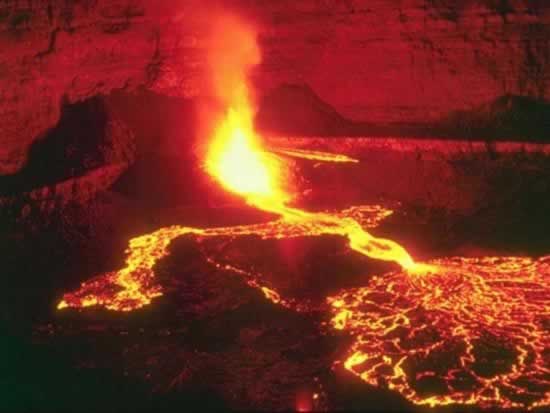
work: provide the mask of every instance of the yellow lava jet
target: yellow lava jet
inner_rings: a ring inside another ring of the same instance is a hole
[[[288,200],[288,196],[278,186],[280,179],[277,159],[262,149],[251,124],[252,117],[249,108],[229,108],[227,115],[217,130],[208,151],[206,163],[207,170],[227,190],[243,196],[252,204],[257,205],[258,203],[278,205],[282,204]]]

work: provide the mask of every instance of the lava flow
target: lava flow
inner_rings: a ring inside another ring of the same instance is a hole
[[[550,383],[548,325],[549,259],[532,260],[527,258],[444,259],[427,263],[416,263],[402,246],[390,240],[375,237],[365,230],[375,225],[392,212],[381,207],[356,207],[337,212],[310,212],[289,206],[293,197],[285,187],[284,160],[275,153],[320,161],[355,162],[346,156],[275,148],[267,151],[253,128],[253,112],[245,76],[249,68],[259,62],[259,53],[252,30],[238,20],[229,18],[216,28],[211,56],[214,91],[227,108],[226,115],[216,129],[206,152],[205,169],[227,190],[244,197],[249,205],[280,216],[276,220],[265,223],[216,228],[166,227],[130,240],[125,267],[85,282],[77,292],[65,294],[57,308],[101,306],[111,310],[128,311],[140,308],[162,294],[162,287],[155,282],[154,265],[168,254],[168,247],[175,238],[188,234],[198,237],[233,237],[255,234],[266,240],[305,236],[337,235],[347,238],[351,249],[370,258],[394,262],[400,265],[402,271],[376,277],[365,287],[346,291],[328,300],[334,313],[332,324],[335,329],[348,331],[356,340],[347,359],[343,363],[344,367],[372,385],[390,387],[414,403],[433,405],[459,403],[509,407],[531,407],[549,404]],[[277,303],[289,303],[273,290],[249,276],[248,284],[262,289],[267,298]],[[491,349],[500,351],[492,366]],[[225,265],[226,270],[241,271]]]
[[[335,154],[318,151],[306,150],[295,149],[289,148],[278,148],[276,147],[271,150],[274,152],[293,157],[324,162],[354,163],[358,163],[359,161],[355,159],[345,155],[341,154]]]
[[[333,311],[332,327],[347,331],[355,337],[355,341],[344,364],[345,368],[373,386],[383,385],[398,392],[414,403],[433,406],[457,403],[512,408],[543,406],[550,402],[550,342],[548,331],[550,320],[549,304],[550,256],[538,259],[516,257],[452,258],[433,260],[431,272],[412,277],[406,272],[397,272],[372,278],[367,286],[346,291],[328,299]]]

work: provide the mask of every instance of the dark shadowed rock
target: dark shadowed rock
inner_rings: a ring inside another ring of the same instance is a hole
[[[2,222],[9,227],[17,224],[48,221],[54,213],[62,213],[63,208],[71,204],[84,206],[100,192],[110,187],[113,183],[135,159],[135,144],[133,134],[124,124],[109,113],[101,99],[96,98],[77,104],[64,106],[60,121],[41,140],[34,142],[24,169],[15,174],[0,177],[0,212],[3,218]]]
[[[543,141],[548,142],[550,138],[550,101],[524,96],[504,95],[491,102],[487,103],[468,111],[459,111],[451,114],[443,123],[442,133],[451,136],[455,136],[503,140],[503,139],[526,141]]]
[[[286,135],[343,135],[350,134],[353,129],[353,123],[342,116],[332,107],[321,100],[308,85],[283,85],[264,96],[260,103],[256,119],[256,124],[261,130]]]

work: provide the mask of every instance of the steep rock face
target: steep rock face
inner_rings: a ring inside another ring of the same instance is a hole
[[[550,35],[550,3],[540,0],[469,0],[461,2],[445,0],[348,0],[340,2],[305,0],[282,0],[274,2],[253,2],[245,0],[227,0],[218,3],[257,22],[264,60],[251,76],[260,96],[284,83],[308,85],[325,102],[331,105],[343,116],[352,120],[382,124],[429,123],[443,118],[453,111],[468,110],[507,94],[549,99]],[[14,174],[25,164],[29,146],[58,121],[60,101],[74,102],[117,89],[131,89],[141,84],[159,93],[187,97],[208,94],[208,82],[204,62],[204,38],[212,5],[205,6],[196,0],[161,2],[150,0],[83,0],[71,2],[56,0],[45,2],[6,0],[0,6],[0,174]]]
[[[95,2],[91,1],[69,2],[62,1],[35,2],[6,1],[0,8],[0,121],[2,125],[2,137],[0,141],[0,174],[14,172],[22,168],[27,159],[28,147],[58,121],[61,101],[75,102],[123,86],[134,79],[140,83],[146,81],[144,69],[153,54],[154,42],[149,39],[150,32],[142,33],[138,30],[124,32],[124,16],[137,19],[140,11],[132,8],[116,8],[116,2]]]
[[[329,136],[383,137],[459,139],[473,141],[497,141],[548,142],[550,137],[550,101],[527,96],[505,95],[467,110],[452,111],[440,119],[432,122],[392,123],[354,122],[342,116],[329,105],[324,102],[306,85],[282,85],[264,96],[260,102],[254,123],[264,136]]]
[[[550,5],[534,7],[534,2],[444,1],[371,1],[367,2],[344,2],[323,11],[305,13],[289,22],[272,26],[286,35],[278,33],[277,38],[284,38],[295,51],[292,55],[284,50],[285,43],[273,42],[273,49],[267,48],[265,64],[275,64],[278,55],[288,57],[283,69],[273,74],[281,81],[294,82],[300,80],[307,84],[326,102],[332,105],[343,115],[353,120],[386,123],[430,122],[438,119],[450,111],[471,108],[505,94],[526,95],[540,98],[548,95],[549,59],[549,32]]]

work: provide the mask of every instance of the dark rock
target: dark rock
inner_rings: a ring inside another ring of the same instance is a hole
[[[9,227],[25,223],[46,223],[55,215],[61,214],[65,207],[72,204],[84,206],[100,192],[110,187],[135,159],[135,144],[133,134],[123,123],[112,116],[106,109],[100,99],[96,98],[79,104],[65,106],[60,121],[46,136],[33,144],[27,165],[15,175],[0,176],[0,212],[3,217],[2,222]]]
[[[460,111],[450,114],[448,119],[443,122],[442,133],[448,136],[479,138],[494,140],[541,141],[548,142],[550,135],[550,102],[545,100],[522,96],[504,95],[489,103],[480,106],[468,111]]]
[[[256,118],[256,125],[262,130],[285,135],[345,135],[353,132],[353,123],[343,117],[332,107],[321,100],[308,85],[283,85],[262,98]]]

